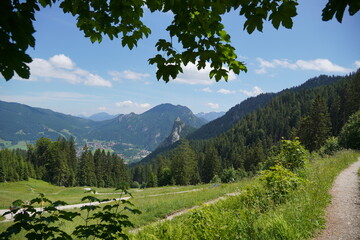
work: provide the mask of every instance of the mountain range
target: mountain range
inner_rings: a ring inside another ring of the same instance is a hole
[[[134,149],[152,151],[163,142],[162,147],[170,145],[174,136],[180,135],[180,133],[174,133],[174,129],[186,129],[186,132],[181,133],[181,137],[186,136],[189,140],[204,139],[212,138],[226,132],[234,126],[244,116],[265,106],[275,97],[285,91],[296,91],[330,84],[339,80],[339,77],[320,76],[309,80],[305,83],[297,87],[286,89],[278,93],[267,93],[261,94],[255,97],[251,97],[238,104],[225,113],[214,113],[194,115],[190,109],[182,105],[162,104],[157,106],[141,114],[132,113],[128,114],[111,115],[106,113],[101,113],[93,115],[86,119],[56,112],[46,109],[31,107],[23,104],[0,101],[0,147],[7,147],[15,145],[19,142],[32,143],[42,137],[49,138],[55,140],[59,137],[69,138],[72,136],[78,144],[83,144],[87,142],[112,142],[105,147],[114,146],[120,151],[130,150]],[[174,123],[176,119],[180,120],[181,124],[175,127]],[[216,117],[216,119],[206,123],[206,121]]]
[[[86,118],[84,119],[89,119],[93,121],[100,121],[109,120],[114,118],[118,116],[119,115],[112,115],[105,112],[99,112],[101,113],[97,113],[92,115],[88,117],[79,115],[79,117]]]
[[[214,145],[218,146],[222,146],[218,139],[222,136],[231,135],[238,124],[247,117],[244,121],[248,124],[259,125],[256,123],[259,119],[249,119],[249,117],[265,109],[270,105],[276,103],[277,104],[278,99],[284,99],[279,102],[290,102],[290,100],[285,98],[291,93],[297,93],[305,91],[313,91],[323,86],[327,86],[338,83],[344,77],[319,75],[321,76],[310,79],[301,85],[289,89],[285,89],[277,93],[267,93],[261,94],[255,97],[251,97],[236,105],[222,116],[189,133],[186,137],[193,144],[198,145],[199,142],[203,141],[214,142]],[[177,143],[172,143],[174,144],[161,145],[139,163],[143,164],[147,164],[152,162],[156,157],[161,155],[166,156],[175,148],[177,147]],[[259,136],[253,138],[255,139],[261,139],[265,137],[260,134],[263,130],[258,129],[253,131],[254,136],[259,131]],[[273,120],[279,124],[282,124],[282,117],[279,117],[279,119]],[[228,148],[225,152],[232,152]],[[272,118],[276,117],[274,112]],[[227,157],[231,158],[234,156],[229,156]],[[237,134],[237,138],[240,138]]]
[[[117,144],[123,144],[148,150],[152,150],[160,143],[170,135],[175,119],[180,118],[187,125],[197,128],[203,125],[205,121],[195,116],[189,108],[180,105],[164,104],[159,105],[141,114],[122,114],[114,116],[107,120],[101,120],[101,117],[110,117],[105,114],[100,114],[93,116],[93,120],[64,114],[45,109],[32,107],[23,104],[0,101],[0,144],[9,146],[17,144],[20,140],[31,144],[41,137],[49,138],[55,140],[59,137],[69,138],[73,136],[77,143],[83,143],[91,141],[111,141]]]
[[[226,112],[211,112],[207,113],[201,112],[194,115],[198,116],[196,117],[206,120],[208,122],[212,121],[218,118],[223,116]]]

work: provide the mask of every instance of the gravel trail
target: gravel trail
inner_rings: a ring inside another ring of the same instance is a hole
[[[328,206],[326,218],[327,220],[326,227],[315,240],[360,240],[360,181],[357,172],[360,167],[360,157],[359,160],[343,171],[339,175],[335,180],[334,184],[330,192],[332,196],[332,203]]]

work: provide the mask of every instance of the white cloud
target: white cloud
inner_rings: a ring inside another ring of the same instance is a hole
[[[212,103],[210,102],[206,104],[212,109],[218,109],[219,108],[219,104],[215,103]]]
[[[62,54],[58,54],[60,55],[55,55],[48,60],[43,59],[39,58],[34,58],[32,62],[29,64],[30,70],[31,75],[29,81],[48,81],[54,79],[59,79],[64,80],[72,84],[82,84],[90,86],[95,86],[112,87],[112,83],[109,81],[104,79],[100,76],[83,69],[75,67],[75,63],[68,57]],[[18,77],[14,78],[20,80],[18,79],[25,80]]]
[[[345,68],[340,66],[333,63],[327,59],[317,59],[308,61],[300,60],[296,61],[296,65],[301,69],[308,70],[312,70],[330,72],[334,72],[347,73],[351,71],[351,69]]]
[[[133,108],[138,108],[147,109],[151,107],[152,106],[148,103],[139,103],[133,102],[130,100],[125,100],[127,101],[117,102],[114,104],[118,107]]]
[[[235,91],[230,90],[226,89],[222,89],[224,88],[220,89],[216,92],[218,93],[225,94],[233,94],[237,92]]]
[[[122,81],[123,79],[134,80],[134,81],[141,80],[145,78],[150,77],[150,74],[146,73],[139,73],[128,70],[125,70],[121,72],[115,71],[110,71],[109,74],[110,75],[112,76],[112,80],[115,81]]]
[[[207,87],[205,88],[203,88],[202,90],[203,92],[207,92],[210,93],[214,91],[210,88],[208,87]]]
[[[360,68],[360,61],[355,61],[354,66],[355,64],[356,68]]]
[[[271,68],[275,68],[279,67],[294,70],[310,70],[326,72],[330,72],[347,73],[352,71],[352,69],[346,68],[335,64],[330,61],[331,60],[326,59],[302,60],[298,60],[294,63],[293,63],[286,59],[273,59],[272,61],[268,61],[261,58],[259,58],[255,59],[259,62],[259,68],[254,70],[258,74],[263,74],[267,73],[267,69]]]
[[[10,102],[17,102],[29,105],[44,107],[44,103],[45,104],[49,102],[70,102],[74,103],[74,102],[78,103],[80,102],[95,103],[99,101],[99,97],[95,95],[91,95],[78,93],[74,92],[56,92],[53,91],[49,92],[35,93],[28,95],[2,95],[1,98],[2,100]]]
[[[75,65],[73,61],[68,57],[63,54],[57,54],[59,55],[55,55],[49,59],[49,62],[54,66],[59,68],[72,69],[76,66]]]
[[[239,91],[241,92],[248,96],[256,96],[262,93],[264,93],[264,92],[260,87],[256,86],[255,85],[252,89],[252,91],[243,90],[243,89]]]
[[[106,111],[109,109],[107,107],[101,106],[102,107],[98,107],[97,110],[102,111]]]
[[[183,73],[180,73],[176,79],[174,79],[174,82],[185,84],[196,85],[196,84],[203,85],[210,85],[214,83],[215,83],[215,79],[210,79],[209,74],[211,70],[210,63],[207,63],[204,69],[198,70],[196,65],[192,63],[188,63],[186,66],[182,66],[183,70]],[[228,76],[229,74],[228,80],[230,81],[236,79],[236,75],[232,72],[229,72]]]

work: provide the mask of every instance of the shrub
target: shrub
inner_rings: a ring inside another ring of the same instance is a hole
[[[304,181],[304,180],[294,173],[288,169],[280,165],[275,165],[277,166],[272,167],[268,170],[263,171],[261,177],[260,175],[260,180],[263,182],[268,194],[275,204],[284,203],[287,197],[290,193],[298,188]]]
[[[140,186],[139,182],[135,181],[134,180],[131,184],[131,188],[140,188]]]
[[[324,144],[320,149],[320,154],[323,155],[332,155],[336,153],[337,151],[341,150],[341,146],[339,145],[338,138],[335,137],[331,137],[327,139]]]
[[[343,127],[340,133],[339,138],[339,144],[345,148],[348,148],[360,150],[360,111],[359,111],[350,116],[350,117],[346,124]]]
[[[227,168],[229,169],[224,169],[222,174],[221,177],[221,182],[226,183],[232,182],[236,181],[237,175],[236,177],[237,173],[234,168]]]
[[[221,180],[219,176],[217,175],[216,175],[211,179],[210,183],[221,183]]]
[[[301,144],[298,138],[293,139],[295,140],[287,140],[283,139],[280,153],[277,155],[276,159],[277,163],[292,171],[296,170],[297,169],[303,168],[308,161],[308,153],[305,149]]]

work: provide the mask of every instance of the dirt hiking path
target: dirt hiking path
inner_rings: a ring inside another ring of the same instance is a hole
[[[360,167],[360,157],[357,162],[354,163],[349,167],[340,173],[337,177],[330,192],[332,196],[332,203],[328,206],[326,218],[327,220],[326,227],[315,240],[360,240],[360,181],[357,172]]]

